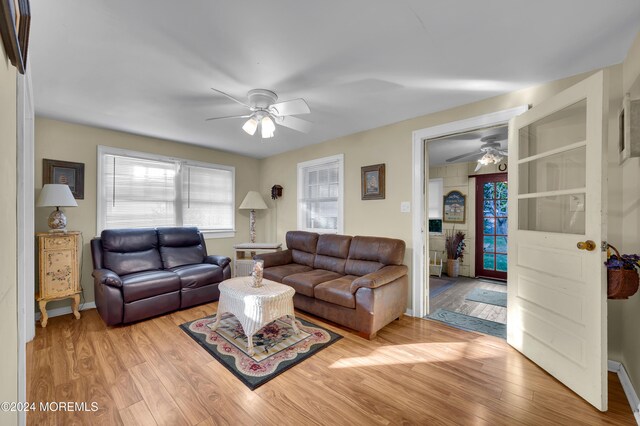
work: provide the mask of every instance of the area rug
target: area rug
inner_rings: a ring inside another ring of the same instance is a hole
[[[470,316],[443,309],[437,309],[436,311],[424,318],[432,319],[460,329],[479,332],[501,338],[506,339],[506,324],[496,322]]]
[[[429,279],[429,297],[434,298],[453,286],[455,284],[455,280],[449,280],[441,278],[431,276]]]
[[[506,307],[507,305],[507,293],[478,288],[474,288],[471,292],[466,295],[465,299],[468,300],[497,306]]]
[[[215,321],[215,315],[179,325],[182,329],[247,386],[253,390],[342,338],[343,337],[308,321],[297,319],[300,332],[297,336],[294,332],[289,318],[283,318],[266,325],[253,336],[254,349],[255,355],[251,356],[246,353],[247,339],[239,322],[232,314],[224,313],[217,331],[212,331],[210,327]]]

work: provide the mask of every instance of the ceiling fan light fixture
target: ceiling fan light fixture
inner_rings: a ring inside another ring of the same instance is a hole
[[[250,135],[254,135],[257,129],[258,125],[258,120],[253,116],[246,121],[242,128],[246,133]]]
[[[275,125],[273,121],[270,116],[267,115],[262,118],[261,123],[261,130],[262,138],[270,138],[274,137]]]
[[[490,152],[486,152],[478,161],[479,165],[484,166],[491,164],[497,164],[501,162],[503,158],[503,157],[497,154]]]

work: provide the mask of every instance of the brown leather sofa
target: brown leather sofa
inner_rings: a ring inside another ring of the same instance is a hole
[[[202,303],[218,300],[219,296],[218,283],[231,277],[230,260],[227,256],[207,256],[205,240],[197,228],[174,227],[151,229],[119,229],[102,231],[101,237],[92,239],[91,244],[96,307],[100,315],[107,325],[129,323]]]
[[[408,268],[402,264],[405,251],[405,241],[394,239],[373,237],[320,234],[301,231],[291,231],[286,234],[287,250],[258,255],[253,258],[264,260],[264,277],[290,286],[295,289],[294,304],[296,308],[358,331],[361,336],[370,339],[375,337],[377,332],[393,320],[401,317],[407,306],[408,284]]]

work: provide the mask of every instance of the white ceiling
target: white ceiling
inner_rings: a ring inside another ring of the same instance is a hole
[[[500,149],[507,150],[508,126],[500,126],[498,127],[487,128],[441,138],[435,140],[429,141],[427,145],[429,157],[429,165],[431,166],[470,162],[475,160],[469,158],[448,162],[446,160],[453,157],[474,152],[481,154],[480,148],[484,143],[480,140],[484,137],[493,136],[497,137],[496,142],[500,142]]]
[[[259,158],[448,108],[622,61],[640,25],[640,0],[550,0],[440,1],[410,0],[240,1],[112,0],[30,0],[33,14],[29,53],[37,115],[232,151]],[[279,126],[272,140],[249,136],[241,130],[242,120],[206,122],[204,118],[245,113],[241,106],[209,90],[211,86],[243,99],[252,87],[276,90],[281,100],[302,97],[309,103],[312,113],[301,117],[314,122],[314,129],[306,135]]]

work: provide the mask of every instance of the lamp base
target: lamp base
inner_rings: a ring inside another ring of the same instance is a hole
[[[255,244],[256,240],[255,219],[255,210],[251,209],[253,210],[250,210],[250,242]]]
[[[56,208],[49,216],[48,221],[48,225],[50,229],[49,233],[50,232],[66,232],[67,219],[63,212]]]

